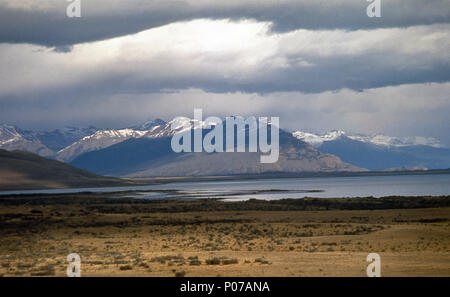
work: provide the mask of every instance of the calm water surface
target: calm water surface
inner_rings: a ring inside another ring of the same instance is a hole
[[[441,174],[437,175],[418,175],[384,176],[333,177],[264,179],[227,181],[181,182],[160,185],[105,188],[91,188],[69,189],[12,191],[0,192],[0,195],[21,194],[56,194],[61,193],[98,192],[137,191],[133,194],[128,194],[125,196],[147,199],[163,199],[189,197],[194,198],[224,198],[231,201],[253,198],[270,200],[274,199],[310,197],[364,197],[369,196],[378,197],[394,195],[405,196],[417,196],[428,195],[433,196],[450,195],[450,174]],[[177,192],[145,192],[152,190],[177,190]],[[309,191],[321,191],[319,192],[307,192]]]

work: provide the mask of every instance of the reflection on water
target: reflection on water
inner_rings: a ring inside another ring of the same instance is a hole
[[[308,193],[312,193],[323,192],[319,190],[277,190],[273,189],[271,190],[240,190],[224,192],[225,191],[217,191],[203,190],[191,191],[173,190],[165,192],[164,191],[156,192],[137,192],[130,194],[121,195],[118,197],[127,198],[135,198],[155,200],[169,199],[184,200],[198,199],[202,198],[219,199],[226,201],[236,201],[245,200],[253,198],[258,199],[266,199],[266,200],[287,198],[287,196],[292,196],[299,197]]]
[[[427,195],[431,196],[450,195],[450,174],[441,174],[437,175],[418,175],[384,176],[333,177],[263,179],[224,181],[194,182],[181,182],[147,186],[137,186],[106,188],[65,189],[49,190],[36,190],[0,192],[0,195],[21,194],[49,194],[91,192],[108,192],[129,191],[120,195],[113,194],[117,197],[132,197],[146,199],[185,199],[208,198],[222,198],[228,201],[246,200],[252,198],[270,200],[288,198],[317,197],[366,197],[371,196],[375,197],[392,196],[420,196]]]

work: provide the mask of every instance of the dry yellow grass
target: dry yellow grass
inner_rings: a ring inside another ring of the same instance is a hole
[[[365,276],[367,254],[374,252],[381,254],[382,276],[450,276],[450,208],[374,210],[284,211],[226,211],[171,213],[141,213],[138,209],[131,213],[111,213],[99,212],[88,206],[77,205],[0,206],[3,227],[0,239],[0,275],[7,276],[48,275],[64,276],[68,264],[65,259],[69,253],[77,253],[81,256],[83,276],[172,276],[183,271],[186,276]]]

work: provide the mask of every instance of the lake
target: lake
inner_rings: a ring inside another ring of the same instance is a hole
[[[450,174],[432,174],[428,175],[367,176],[343,177],[286,178],[233,180],[229,181],[176,182],[160,185],[105,188],[90,188],[68,189],[9,191],[0,192],[0,195],[23,194],[53,194],[87,192],[104,192],[133,191],[133,193],[125,193],[119,197],[132,197],[146,199],[170,199],[193,198],[222,198],[228,201],[244,200],[252,198],[271,200],[276,199],[288,198],[319,197],[323,198],[332,197],[365,197],[369,196],[378,197],[395,195],[402,196],[431,196],[450,195]]]

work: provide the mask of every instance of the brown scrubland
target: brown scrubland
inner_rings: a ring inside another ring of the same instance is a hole
[[[81,255],[81,276],[366,276],[367,254],[374,252],[381,256],[381,276],[450,276],[450,196],[438,197],[402,197],[315,199],[311,198],[264,201],[255,200],[236,202],[226,202],[210,199],[182,201],[154,201],[125,198],[111,198],[111,194],[82,194],[0,197],[0,276],[65,276],[68,263],[66,258],[71,252]]]

